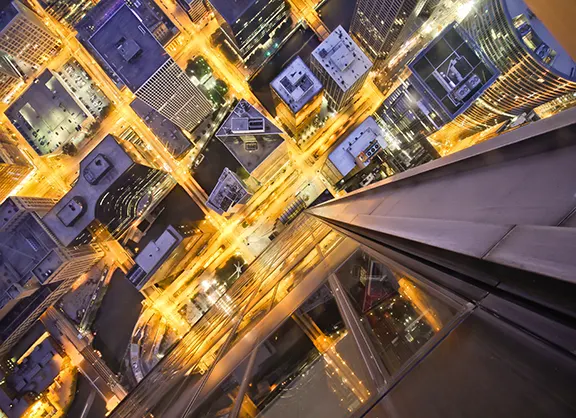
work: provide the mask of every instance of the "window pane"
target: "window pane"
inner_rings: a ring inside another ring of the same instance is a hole
[[[346,262],[336,273],[361,319],[360,320],[373,341],[380,356],[390,374],[394,373],[405,363],[450,320],[463,308],[452,300],[424,286],[403,272],[391,268],[360,249],[351,257]]]
[[[241,417],[328,417],[332,418],[345,417],[358,408],[374,392],[374,388],[353,337],[347,330],[340,314],[334,298],[328,286],[326,284],[315,293],[259,347],[247,391],[242,404]]]

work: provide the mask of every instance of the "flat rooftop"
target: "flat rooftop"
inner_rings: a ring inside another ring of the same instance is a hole
[[[22,289],[35,274],[34,270],[39,266],[44,266],[43,262],[57,245],[39,223],[39,219],[31,214],[24,214],[16,230],[12,232],[0,232],[0,308],[13,299],[18,297]],[[11,216],[17,210],[8,198],[0,207],[0,214],[3,218]],[[59,259],[54,261],[57,268],[61,263]],[[46,277],[39,275],[39,279],[42,283]]]
[[[79,133],[81,124],[89,117],[53,74],[49,70],[45,70],[11,106],[4,112],[15,127],[32,147],[41,155],[52,153]]]
[[[246,100],[242,99],[236,106],[217,131],[216,136],[230,151],[242,166],[251,174],[278,146],[284,142],[280,135],[282,131]]]
[[[371,69],[373,64],[367,56],[342,27],[338,26],[312,53],[313,56],[322,66],[343,91],[347,91],[353,84]]]
[[[68,246],[74,242],[96,218],[96,211],[98,203],[102,197],[115,182],[135,164],[131,157],[112,135],[107,135],[80,163],[80,173],[77,181],[73,188],[44,216],[43,220],[46,225],[64,246]]]
[[[161,235],[155,240],[149,242],[135,258],[135,262],[148,274],[149,274],[157,270],[164,261],[183,240],[182,235],[170,225],[169,225]]]
[[[221,215],[230,210],[230,208],[239,203],[244,203],[251,196],[242,182],[236,175],[227,168],[225,168],[220,177],[216,186],[211,193],[207,201],[207,206],[209,207]]]
[[[343,176],[349,174],[357,165],[356,159],[360,153],[366,149],[370,143],[376,140],[382,148],[386,148],[386,143],[382,129],[376,122],[373,117],[368,117],[357,127],[337,146],[335,150],[331,152],[328,158]]]
[[[1,7],[0,5],[1,10],[0,11],[0,32],[5,29],[6,26],[13,20],[15,16],[19,13],[15,6],[10,2]]]
[[[284,102],[289,106],[293,113],[297,113],[322,90],[322,85],[312,72],[300,57],[296,57],[271,83],[271,86]]]
[[[152,131],[173,156],[179,157],[191,148],[192,144],[179,127],[171,121],[163,116],[154,109],[139,99],[135,99],[130,105],[137,114]]]
[[[257,2],[257,0],[209,0],[209,2],[212,6],[224,19],[230,25],[236,22],[236,20],[244,14],[244,12]]]
[[[131,91],[136,91],[165,63],[171,58],[154,36],[128,6],[124,5],[108,18],[96,32],[89,38],[88,42]]]
[[[509,18],[513,19],[518,16],[522,15],[526,18],[529,28],[520,26],[516,28],[517,34],[540,62],[558,72],[565,77],[572,80],[576,80],[576,63],[556,39],[545,25],[530,10],[523,0],[503,0],[504,6],[508,13]],[[544,62],[544,58],[549,59],[550,49],[556,53],[551,62]],[[530,44],[536,47],[533,51]],[[509,24],[513,26],[513,22]]]

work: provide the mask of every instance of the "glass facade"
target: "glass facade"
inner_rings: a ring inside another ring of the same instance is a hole
[[[416,279],[409,273],[390,265],[371,250],[336,232],[319,220],[303,215],[259,258],[248,269],[232,287],[114,411],[112,416],[132,416],[149,412],[160,415],[184,413],[200,417],[283,417],[293,413],[300,417],[346,417],[362,408],[382,390],[384,382],[396,374],[428,346],[437,335],[465,310],[461,302]]]
[[[561,72],[554,66],[552,56],[541,51],[531,50],[532,42],[524,39],[532,32],[520,24],[522,16],[528,15],[534,20],[533,25],[543,26],[526,7],[522,0],[483,0],[477,3],[473,12],[460,24],[501,73],[497,79],[469,109],[432,137],[441,143],[452,137],[462,137],[478,130],[493,126],[502,121],[529,111],[576,89],[576,72],[574,68]],[[522,4],[524,13],[516,15],[518,6]],[[555,61],[561,62],[559,55]],[[538,53],[546,58],[541,58]]]

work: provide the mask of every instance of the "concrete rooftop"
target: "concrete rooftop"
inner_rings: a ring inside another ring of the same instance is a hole
[[[132,91],[138,90],[170,57],[161,45],[129,7],[125,5],[120,8],[92,35],[88,41],[101,57],[127,86]]]
[[[322,90],[322,84],[315,76],[300,57],[297,57],[271,82],[271,86],[274,90],[290,108],[293,113],[297,113]]]
[[[372,68],[372,62],[341,26],[338,26],[312,53],[313,56],[336,82],[343,91],[347,91],[352,85]]]

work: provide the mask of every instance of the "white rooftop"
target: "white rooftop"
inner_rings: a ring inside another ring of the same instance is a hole
[[[323,67],[336,82],[343,91],[348,90],[354,83],[371,69],[372,63],[366,55],[340,25],[313,51],[312,55]]]
[[[300,57],[296,57],[270,84],[273,89],[290,108],[293,113],[297,113],[322,90],[322,84],[316,77]]]
[[[377,141],[381,148],[387,148],[387,143],[384,137],[384,133],[373,117],[368,117],[348,136],[343,140],[329,156],[328,158],[344,177],[353,170],[357,164],[357,158],[373,141]]]

